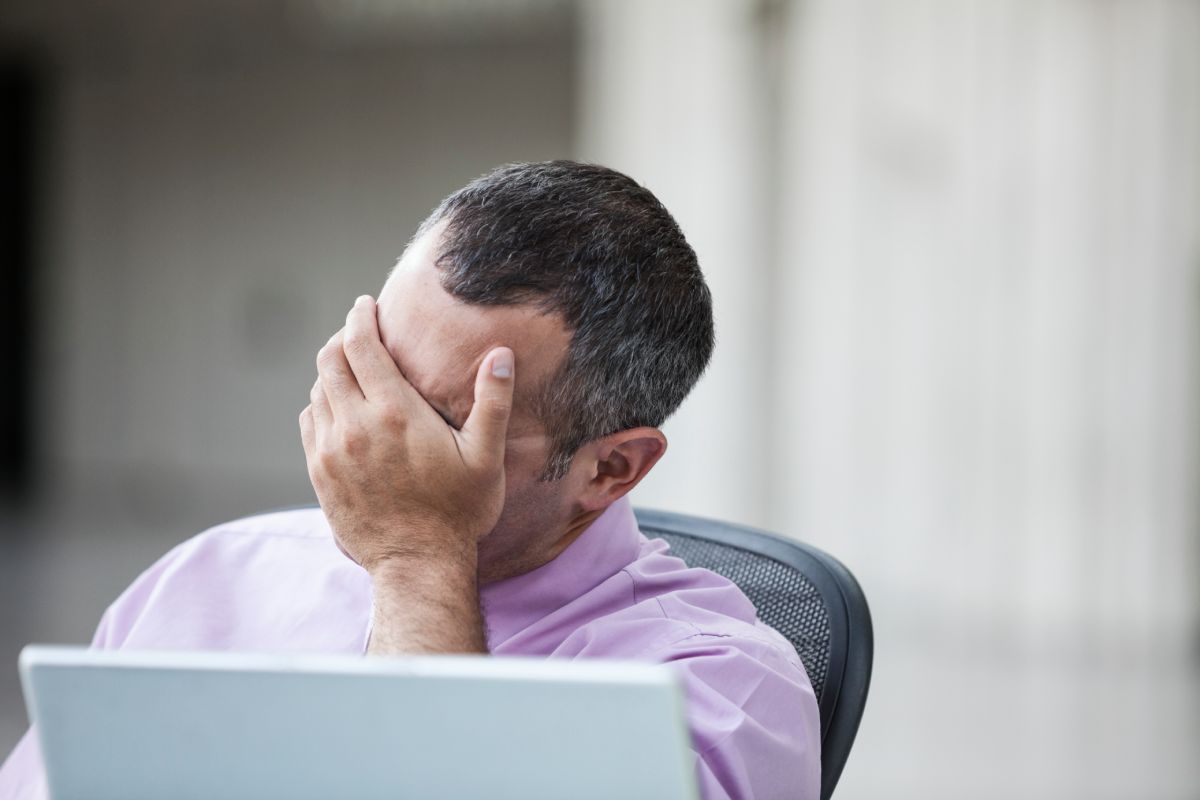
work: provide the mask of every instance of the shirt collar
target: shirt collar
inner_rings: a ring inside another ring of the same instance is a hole
[[[553,560],[529,572],[486,585],[481,589],[481,602],[487,624],[489,644],[494,647],[556,610],[584,595],[634,561],[639,555],[642,537],[629,500],[624,496],[612,504],[561,553]]]

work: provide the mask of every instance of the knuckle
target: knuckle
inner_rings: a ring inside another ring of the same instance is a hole
[[[409,421],[406,416],[402,413],[397,412],[386,419],[384,423],[388,430],[396,436],[405,432],[409,425]]]
[[[313,467],[323,475],[332,472],[337,463],[337,454],[330,449],[327,444],[320,444],[316,449]]]
[[[314,447],[306,455],[306,465],[308,474],[311,482],[315,484],[323,480],[325,474],[319,462],[319,454]]]
[[[339,437],[339,442],[342,449],[345,453],[356,454],[361,453],[366,447],[369,442],[369,438],[364,430],[358,426],[349,426],[341,430]]]
[[[369,341],[367,337],[363,332],[357,331],[350,331],[346,336],[344,343],[344,348],[348,356],[357,357],[365,355],[369,349]]]
[[[382,424],[390,428],[400,428],[404,426],[405,420],[402,405],[393,400],[385,400],[380,403],[378,407],[378,413]]]

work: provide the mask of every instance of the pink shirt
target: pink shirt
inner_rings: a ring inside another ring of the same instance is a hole
[[[796,651],[781,635],[758,620],[751,602],[729,581],[706,570],[692,569],[667,553],[667,543],[642,536],[627,499],[616,502],[553,561],[533,571],[483,587],[481,595],[492,654],[565,658],[612,657],[673,663],[683,679],[699,784],[703,798],[782,798],[814,800],[819,797],[820,759],[819,715],[814,693]],[[371,616],[371,585],[366,573],[339,553],[321,511],[313,509],[272,513],[223,524],[180,544],[137,578],[104,613],[92,644],[97,648],[238,650],[288,652],[365,653]],[[35,737],[28,733],[0,769],[0,798],[44,797],[42,767]]]

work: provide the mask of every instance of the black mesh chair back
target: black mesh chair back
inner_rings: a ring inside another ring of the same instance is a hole
[[[864,708],[869,685],[873,655],[873,631],[867,602],[855,578],[840,562],[817,548],[754,529],[670,512],[635,509],[640,528],[647,537],[666,540],[672,553],[693,567],[706,568],[733,581],[755,605],[760,619],[781,633],[795,647],[807,671],[819,704],[822,742],[822,799],[831,797],[854,740]]]

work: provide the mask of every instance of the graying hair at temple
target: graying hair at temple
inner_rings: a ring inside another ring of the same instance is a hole
[[[532,304],[562,315],[572,334],[569,351],[556,375],[540,388],[535,410],[551,435],[553,447],[542,477],[551,481],[565,476],[575,452],[584,444],[617,431],[642,426],[659,426],[677,409],[707,367],[714,344],[712,301],[694,252],[670,213],[651,192],[625,175],[605,167],[568,161],[507,165],[491,171],[446,198],[421,225],[417,237],[445,219],[448,223],[436,258],[445,290],[466,302],[488,305]]]

